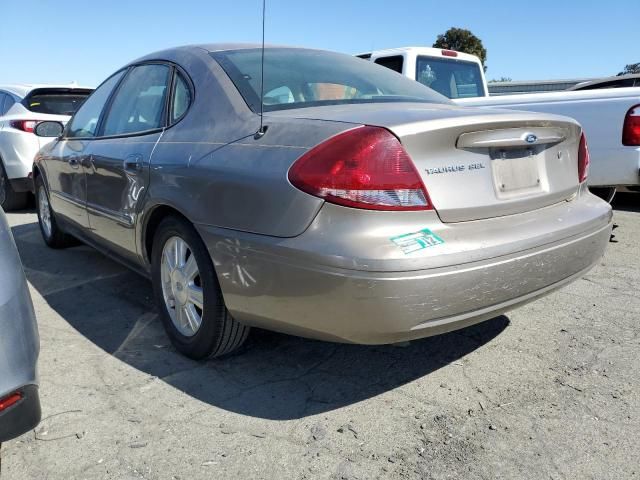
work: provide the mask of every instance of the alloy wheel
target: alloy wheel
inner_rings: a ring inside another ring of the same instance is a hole
[[[38,211],[42,228],[45,235],[47,239],[51,238],[52,232],[52,224],[51,211],[47,194],[45,188],[41,185],[38,190]]]
[[[173,236],[168,239],[163,247],[161,263],[161,274],[162,290],[165,306],[174,325],[181,334],[187,337],[191,337],[197,333],[202,323],[204,305],[203,300],[203,291],[199,269],[193,252],[189,245],[181,237]]]

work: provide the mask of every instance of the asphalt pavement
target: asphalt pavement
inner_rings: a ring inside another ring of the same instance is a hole
[[[256,330],[241,353],[222,360],[196,362],[183,358],[170,346],[153,306],[151,284],[85,245],[57,252],[44,247],[33,211],[8,214],[30,285],[41,333],[40,373],[43,420],[37,429],[1,446],[0,479],[303,479],[444,478],[626,479],[640,476],[640,195],[618,195],[614,220],[619,226],[604,258],[586,277],[544,298],[502,316],[467,329],[398,346],[370,347],[327,343]]]

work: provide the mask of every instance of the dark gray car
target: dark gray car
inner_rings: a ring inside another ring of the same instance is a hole
[[[251,325],[322,339],[362,343],[392,343],[436,334],[488,319],[564,285],[590,269],[603,254],[611,227],[611,208],[587,192],[588,149],[581,127],[572,119],[544,114],[455,107],[447,98],[388,69],[347,55],[306,49],[270,47],[264,53],[264,90],[261,83],[261,48],[244,45],[213,45],[178,48],[155,53],[131,63],[107,79],[82,105],[59,138],[39,152],[34,167],[40,226],[47,245],[57,248],[67,246],[70,233],[152,278],[159,313],[176,348],[194,358],[223,355],[242,345]],[[61,127],[46,121],[35,128],[39,135],[61,134]]]
[[[40,406],[37,377],[37,360],[39,352],[39,336],[31,298],[16,246],[4,213],[0,208],[0,443],[18,436],[35,427],[40,420]]]

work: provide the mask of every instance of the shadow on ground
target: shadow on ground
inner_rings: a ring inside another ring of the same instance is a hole
[[[614,210],[619,210],[633,212],[640,212],[640,193],[617,193],[612,203]]]
[[[151,285],[148,281],[129,271],[90,248],[84,246],[57,251],[46,248],[40,236],[37,223],[15,226],[13,231],[28,279],[53,309],[78,331],[101,349],[139,370],[154,376],[193,397],[229,411],[266,419],[294,419],[346,406],[386,392],[458,360],[496,337],[509,325],[508,317],[502,316],[463,330],[414,342],[405,347],[381,346],[373,347],[327,343],[262,331],[254,331],[243,351],[231,357],[203,362],[193,362],[176,353],[170,345],[153,306]]]

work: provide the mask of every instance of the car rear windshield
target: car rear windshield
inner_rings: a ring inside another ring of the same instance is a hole
[[[72,116],[93,90],[87,89],[39,89],[31,92],[23,101],[23,105],[29,110],[36,113]]]
[[[285,48],[266,48],[264,60],[264,110],[269,111],[327,105],[393,102],[411,102],[450,103],[446,98],[416,82],[369,61],[343,54],[305,49]],[[244,49],[216,52],[211,54],[221,65],[250,107],[257,113],[260,109],[261,73],[261,49]]]
[[[480,97],[485,96],[484,85],[480,70],[480,66],[476,63],[457,59],[449,57],[445,58],[440,58],[423,56],[419,56],[416,65],[416,80],[424,85],[429,87],[449,98],[453,99],[457,98]]]

